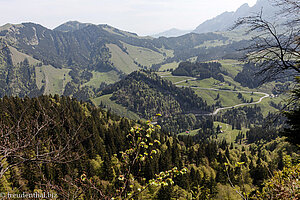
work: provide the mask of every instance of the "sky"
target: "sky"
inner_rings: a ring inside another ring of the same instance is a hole
[[[8,23],[19,24],[23,22],[32,22],[40,24],[48,28],[52,29],[65,22],[73,20],[85,23],[102,24],[108,24],[119,29],[136,33],[139,35],[152,35],[172,28],[176,28],[184,30],[192,30],[206,20],[214,17],[226,11],[234,11],[243,4],[247,3],[251,6],[255,5],[256,0],[0,0],[0,26]]]

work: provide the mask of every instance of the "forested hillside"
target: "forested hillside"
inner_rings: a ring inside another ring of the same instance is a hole
[[[164,116],[186,112],[195,111],[203,112],[210,111],[210,109],[203,100],[194,93],[194,91],[188,88],[179,88],[174,85],[169,81],[163,79],[155,73],[150,71],[139,71],[131,74],[124,79],[117,83],[107,88],[102,91],[102,95],[113,93],[111,99],[127,107],[131,110],[141,115],[141,117],[148,118],[155,115],[156,113],[160,113]]]
[[[300,199],[300,123],[300,64],[299,5],[297,0],[274,0],[274,5],[280,9],[280,15],[285,23],[280,20],[275,23],[261,12],[250,16],[238,18],[233,31],[205,33],[191,33],[176,37],[145,37],[104,24],[97,25],[72,21],[63,24],[52,30],[35,23],[9,24],[0,27],[0,199],[9,199],[13,196],[22,199],[31,199],[32,194],[51,195],[50,199],[157,200],[206,200],[210,199],[221,200],[270,200]],[[244,4],[236,13],[226,13],[200,26],[205,28],[210,22],[222,29],[238,17],[252,10]],[[253,9],[265,4],[265,0],[259,0]],[[229,23],[221,22],[227,18]]]
[[[188,62],[183,62],[179,64],[178,68],[176,68],[173,72],[172,70],[172,75],[177,76],[188,76],[195,77],[200,80],[208,78],[212,78],[211,77],[222,82],[224,82],[224,78],[222,75],[222,74],[227,75],[229,74],[225,71],[222,71],[221,69],[222,65],[220,63],[216,62],[201,63],[199,62],[194,63]]]
[[[225,141],[209,140],[203,140],[196,136],[170,136],[152,125],[142,124],[119,117],[85,103],[81,103],[66,97],[61,97],[57,96],[42,96],[34,99],[13,97],[1,99],[1,153],[3,148],[11,149],[5,155],[5,162],[1,162],[0,185],[1,191],[14,193],[21,192],[31,193],[40,190],[57,194],[59,199],[72,198],[88,199],[92,198],[96,199],[116,197],[121,199],[128,198],[134,195],[134,199],[188,199],[193,197],[203,199],[223,199],[225,194],[231,199],[239,199],[238,195],[229,184],[229,180],[241,191],[249,192],[262,186],[263,181],[268,177],[268,172],[285,166],[285,158],[296,159],[293,147],[279,138],[270,142],[262,137],[249,145],[243,144],[230,144]],[[133,138],[129,135],[141,134],[141,139],[145,142],[140,149],[143,156],[136,162],[132,162],[130,155],[135,152],[135,145],[132,141],[139,141],[139,138]],[[253,135],[251,131],[242,137],[242,141],[246,141]],[[132,169],[128,175],[124,169],[128,164],[132,164]],[[126,189],[121,187],[126,180]],[[151,157],[147,156],[146,152],[151,152]],[[17,121],[19,126],[14,126]],[[177,169],[182,172],[177,174]],[[162,176],[163,171],[167,173]],[[124,156],[129,155],[128,159]]]
[[[92,97],[107,84],[116,82],[123,78],[125,75],[137,70],[148,68],[159,69],[162,65],[181,61],[185,61],[193,57],[198,57],[198,61],[208,61],[214,59],[235,58],[242,52],[236,51],[246,43],[246,41],[235,41],[221,34],[212,33],[198,34],[193,33],[178,37],[168,38],[163,37],[159,38],[140,37],[134,33],[123,31],[107,25],[102,25],[86,24],[78,22],[68,22],[52,30],[46,28],[38,24],[30,23],[25,23],[16,25],[8,24],[0,27],[0,55],[2,59],[0,67],[2,69],[13,68],[14,73],[10,73],[10,79],[14,79],[18,82],[17,78],[20,74],[16,69],[26,58],[28,60],[27,64],[30,68],[29,72],[30,78],[26,77],[21,81],[25,92],[21,93],[16,88],[16,84],[10,84],[6,81],[8,84],[1,95],[9,95],[13,93],[17,95],[29,95],[28,87],[34,89],[38,88],[40,94],[59,94],[70,95],[82,100],[87,100]],[[36,96],[37,92],[32,92],[31,96]]]
[[[3,97],[5,95],[18,95],[23,98],[25,95],[32,96],[37,96],[43,94],[43,88],[38,88],[35,82],[35,67],[29,64],[28,58],[21,62],[14,65],[12,58],[10,54],[11,53],[9,49],[5,48],[0,55],[0,97]]]
[[[110,100],[137,114],[142,118],[149,119],[159,113],[162,117],[158,121],[158,123],[171,133],[179,133],[186,130],[200,128],[201,122],[207,120],[203,118],[194,116],[195,113],[200,113],[204,114],[212,111],[213,106],[208,106],[205,101],[203,101],[201,97],[197,96],[193,90],[189,88],[179,88],[170,82],[160,77],[154,72],[143,70],[141,71],[133,72],[124,79],[106,88],[100,92],[99,97],[95,98],[93,101],[103,106],[104,104],[103,100],[106,96],[110,96]],[[111,110],[115,110],[113,106]]]

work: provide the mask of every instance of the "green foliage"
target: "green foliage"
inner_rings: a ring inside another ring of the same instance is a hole
[[[163,116],[175,114],[183,112],[187,112],[187,110],[197,109],[200,110],[207,110],[209,109],[199,96],[198,98],[191,89],[186,88],[182,89],[178,88],[174,85],[169,82],[164,80],[154,73],[149,71],[139,71],[131,74],[123,80],[117,83],[112,86],[105,89],[102,94],[114,93],[111,99],[135,112],[139,114],[145,118],[149,118],[157,113],[161,113]]]
[[[263,120],[264,118],[261,112],[261,108],[259,106],[253,105],[255,106],[248,106],[231,109],[227,110],[220,115],[216,117],[216,120],[225,123],[232,125],[237,129],[241,130],[242,125],[244,127],[250,128],[252,124],[257,124],[255,125],[263,124]]]
[[[264,182],[264,185],[261,192],[259,191],[254,195],[252,199],[272,199],[276,200],[287,199],[299,199],[300,197],[300,163],[294,164],[292,164],[290,156],[285,156],[284,159],[285,165],[282,171],[275,171],[273,176],[269,179]]]
[[[102,173],[103,162],[104,162],[98,154],[95,159],[91,159],[91,161],[90,162],[92,167],[96,174],[96,175],[101,176],[101,175],[103,172]]]
[[[41,85],[45,85],[46,90],[38,94],[33,94],[30,96],[37,96],[40,94],[52,94],[56,93],[68,95],[72,95],[78,91],[81,86],[91,86],[95,90],[99,89],[100,82],[99,75],[101,79],[101,82],[112,83],[118,80],[125,74],[131,73],[132,71],[145,68],[155,64],[158,68],[163,64],[183,61],[193,57],[199,56],[198,59],[211,60],[220,58],[229,53],[233,53],[239,44],[235,43],[219,47],[205,48],[206,41],[221,41],[225,42],[228,38],[216,33],[198,34],[189,34],[176,38],[161,38],[155,39],[151,38],[140,37],[135,34],[122,31],[107,25],[98,25],[77,23],[77,25],[64,24],[62,29],[52,30],[46,28],[40,25],[32,23],[25,23],[18,25],[8,25],[1,28],[1,47],[6,45],[9,47],[1,49],[1,66],[5,66],[4,62],[11,66],[15,65],[20,62],[20,58],[29,58],[31,64],[42,66],[51,66],[57,69],[66,70],[71,70],[70,74],[72,81],[67,75],[65,80],[60,78],[61,74],[47,79],[41,79],[42,73],[36,73],[38,89],[41,90]],[[15,50],[11,59],[7,59],[9,54],[6,51],[10,48]],[[15,29],[19,34],[15,35],[8,31],[9,27]],[[75,96],[79,99],[86,99],[81,97],[81,94],[85,92],[84,97],[89,93],[85,91],[79,91],[82,93]],[[10,94],[8,88],[2,93]],[[73,26],[78,26],[79,28],[73,31]],[[200,49],[198,45],[204,45]],[[26,79],[26,83],[31,82]],[[15,91],[18,95],[20,91]],[[28,38],[34,38],[29,41]]]
[[[296,77],[296,83],[295,89],[292,90],[292,100],[291,98],[292,104],[290,106],[292,110],[284,113],[287,118],[287,124],[290,126],[281,133],[285,136],[286,136],[288,141],[299,146],[300,144],[300,138],[299,134],[300,130],[300,125],[299,121],[300,115],[300,77]]]
[[[241,83],[242,86],[252,88],[256,88],[261,84],[262,78],[260,77],[255,77],[255,73],[257,72],[257,69],[253,63],[245,63],[243,67],[243,70],[237,74],[234,78],[234,80],[240,83]]]
[[[14,95],[19,95],[20,97],[29,96],[36,96],[42,94],[43,91],[37,88],[35,81],[35,67],[29,64],[28,58],[19,63],[14,65],[11,56],[11,52],[9,48],[5,48],[0,51],[0,56],[2,61],[0,63],[0,97],[7,95],[9,96]]]
[[[163,117],[157,122],[170,132],[178,133],[184,130],[189,129],[199,128],[200,120],[195,118],[193,115],[185,115],[185,113],[194,112],[199,113],[206,112],[211,109],[201,98],[196,95],[192,89],[188,88],[178,88],[170,82],[163,79],[153,72],[144,70],[142,71],[134,72],[122,80],[104,89],[101,94],[103,96],[108,94],[112,94],[110,100],[119,104],[143,118],[147,119],[153,116],[157,113],[160,113]]]
[[[256,190],[262,186],[261,197],[269,198],[275,193],[282,199],[292,197],[299,198],[299,190],[293,185],[299,185],[299,165],[285,164],[284,154],[296,157],[298,153],[295,147],[278,138],[277,126],[282,124],[282,120],[273,121],[274,128],[261,126],[265,121],[258,107],[241,108],[227,111],[220,116],[213,117],[200,117],[195,115],[211,112],[215,106],[230,105],[236,102],[251,101],[252,95],[242,94],[233,98],[230,93],[218,92],[195,92],[189,88],[179,88],[152,72],[146,71],[135,72],[119,82],[102,90],[106,85],[120,79],[126,73],[148,66],[158,69],[161,65],[169,63],[175,64],[190,58],[197,59],[196,63],[184,62],[172,73],[204,79],[193,83],[197,86],[222,87],[228,89],[243,88],[239,85],[256,88],[261,80],[250,77],[255,71],[254,65],[248,63],[233,69],[218,63],[200,63],[205,61],[223,58],[234,58],[241,53],[234,50],[245,46],[248,41],[228,42],[228,38],[216,33],[200,34],[189,34],[176,38],[147,39],[104,25],[84,25],[74,32],[72,27],[66,32],[50,30],[36,24],[26,23],[21,25],[8,25],[19,34],[1,29],[0,70],[0,121],[0,142],[1,170],[8,168],[1,173],[0,191],[21,192],[50,191],[59,194],[59,199],[99,199],[104,198],[133,199],[234,199],[241,196],[231,188],[241,191],[242,196],[247,197],[251,187]],[[102,100],[110,101],[112,107],[117,105],[121,113],[125,113],[139,119],[138,115],[145,118],[149,118],[158,113],[151,122],[143,123],[122,118],[86,103],[80,103],[74,99],[87,100],[96,94],[104,95],[94,100],[99,106]],[[299,104],[294,104],[296,109],[286,114],[290,126],[285,132],[291,142],[298,143],[299,122]],[[233,130],[222,135],[220,126],[216,132],[213,120],[227,123]],[[45,96],[31,99],[5,96],[38,96],[44,93],[58,93],[73,97]],[[177,137],[174,133],[187,132],[196,128],[194,136],[188,134]],[[15,144],[6,149],[15,151],[13,155],[8,155],[2,150],[9,144]],[[182,81],[185,77],[165,77],[175,82]],[[288,85],[279,82],[274,86],[285,90]],[[208,105],[202,98],[206,94],[210,102],[219,101]],[[216,42],[225,45],[205,47]],[[282,107],[277,102],[271,106],[277,109]],[[230,142],[223,139],[225,134],[230,135]],[[297,88],[294,95],[299,101],[299,92]],[[269,174],[275,170],[277,171],[270,180]],[[191,81],[187,81],[183,86],[190,86]],[[16,148],[21,144],[27,144],[20,149]],[[49,162],[54,158],[60,158],[55,162]],[[229,145],[235,140],[239,144]],[[241,132],[249,128],[246,134]],[[41,161],[41,155],[46,155]]]
[[[51,118],[56,126],[47,127],[40,132],[38,140],[33,140],[30,147],[26,150],[28,158],[36,155],[36,147],[43,138],[52,138],[54,146],[49,143],[45,143],[43,151],[47,152],[52,148],[62,148],[69,137],[76,133],[75,143],[69,143],[70,148],[69,155],[74,155],[78,154],[82,156],[72,162],[60,163],[53,162],[37,164],[29,162],[10,169],[4,174],[1,187],[8,191],[12,188],[17,188],[21,191],[31,192],[37,189],[55,192],[61,199],[78,197],[84,199],[100,199],[104,197],[122,199],[158,199],[166,196],[175,199],[217,199],[224,195],[232,199],[236,198],[234,192],[228,188],[228,176],[237,190],[248,193],[250,186],[257,189],[268,177],[268,170],[278,170],[284,161],[281,155],[288,154],[294,158],[295,149],[280,139],[269,142],[259,142],[249,145],[242,144],[244,148],[238,145],[231,148],[225,140],[219,141],[211,137],[200,137],[208,131],[209,124],[213,125],[213,121],[208,121],[201,125],[202,134],[193,136],[171,136],[161,131],[159,126],[153,122],[140,123],[134,122],[114,115],[85,103],[80,103],[73,99],[57,96],[42,96],[38,98],[31,98],[3,97],[0,106],[2,123],[11,128],[22,115],[25,121],[21,121],[20,126],[28,130],[34,127],[32,122],[41,111]],[[8,165],[12,165],[17,159],[10,159],[6,161]],[[226,173],[225,162],[231,164]],[[161,119],[164,115],[158,114],[155,119]],[[42,116],[41,123],[45,120]],[[12,141],[17,139],[12,137]]]
[[[179,64],[178,68],[172,71],[172,75],[179,76],[189,76],[198,78],[200,80],[212,77],[219,81],[224,82],[224,78],[222,75],[222,74],[226,75],[229,74],[225,71],[222,71],[221,69],[222,65],[221,64],[217,62],[213,62],[203,63],[197,62],[193,63],[189,62],[183,62]]]
[[[1,170],[7,165],[8,167],[6,172],[1,178],[7,180],[9,185],[13,187],[20,188],[25,191],[31,191],[37,187],[41,188],[47,179],[48,180],[57,184],[67,177],[76,175],[78,171],[88,170],[89,163],[93,165],[92,170],[96,174],[102,174],[101,159],[110,156],[112,151],[123,150],[125,136],[123,131],[127,130],[130,126],[130,122],[126,119],[122,119],[104,111],[90,106],[89,104],[81,103],[66,97],[50,96],[42,96],[38,98],[28,99],[30,98],[21,99],[17,97],[5,97],[0,101],[1,117],[1,130],[0,141],[1,149],[8,150],[13,147],[13,152],[8,154],[1,150],[1,156],[7,156],[7,161],[1,159]],[[9,143],[7,143],[7,138],[3,135],[11,130],[13,134],[10,134]],[[114,141],[109,140],[109,138],[105,141],[105,135],[115,137]],[[121,126],[123,130],[115,129],[117,124]],[[107,149],[103,146],[104,142],[108,145]],[[79,159],[78,155],[82,155],[81,160],[74,162]],[[38,164],[40,160],[44,163]],[[25,159],[27,162],[20,162]],[[18,123],[18,127],[13,126]],[[8,146],[6,145],[17,145],[17,146]]]
[[[134,170],[141,170],[141,165],[158,154],[160,150],[156,147],[160,145],[160,143],[157,139],[153,140],[152,135],[156,130],[160,128],[158,125],[155,127],[150,123],[152,122],[147,120],[146,127],[140,126],[135,126],[131,128],[127,136],[126,136],[129,140],[129,144],[130,148],[124,151],[120,151],[121,157],[118,166],[118,174],[114,174],[113,180],[115,187],[115,194],[104,194],[99,187],[99,190],[92,179],[87,179],[86,175],[84,174],[81,175],[81,179],[83,183],[86,187],[91,187],[95,189],[100,194],[101,198],[120,199],[133,199],[152,185],[157,186],[167,187],[174,184],[173,180],[176,176],[181,175],[187,173],[187,168],[183,168],[182,170],[178,170],[176,166],[172,170],[163,171],[157,174],[155,178],[151,179],[147,182],[145,178],[138,177],[134,174]],[[94,167],[99,169],[102,164],[101,158],[97,156],[96,160],[91,161]]]
[[[96,105],[102,108],[104,108],[111,111],[120,116],[128,118],[134,120],[139,120],[140,118],[137,114],[129,110],[125,107],[119,104],[118,104],[110,99],[112,95],[113,94],[107,94],[109,95],[105,95],[91,99],[95,106]]]

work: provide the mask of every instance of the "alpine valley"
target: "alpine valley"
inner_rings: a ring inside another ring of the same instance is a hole
[[[281,114],[289,104],[289,90],[296,96],[299,84],[289,70],[288,75],[275,80],[268,79],[268,74],[259,72],[258,63],[241,60],[247,53],[245,49],[253,40],[255,33],[246,33],[246,27],[229,30],[239,18],[266,8],[265,16],[268,20],[280,8],[271,6],[267,0],[260,0],[251,8],[245,3],[235,12],[227,12],[204,22],[191,32],[174,29],[152,36],[142,36],[115,28],[106,24],[99,25],[70,21],[60,25],[52,30],[36,23],[6,24],[0,27],[0,194],[13,194],[50,192],[58,199],[235,199],[300,199],[299,136],[292,136],[293,131],[299,130],[299,104]]]

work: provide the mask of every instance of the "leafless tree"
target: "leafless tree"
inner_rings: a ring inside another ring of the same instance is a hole
[[[30,112],[28,107],[22,109],[21,113],[16,119],[16,115],[10,112],[10,109],[2,108],[0,109],[4,116],[0,121],[0,180],[5,174],[5,173],[14,167],[31,162],[40,163],[66,163],[78,160],[81,156],[79,152],[74,151],[73,147],[77,145],[80,141],[78,137],[79,130],[81,129],[81,124],[77,127],[71,127],[69,131],[63,139],[54,134],[50,134],[53,129],[62,127],[63,123],[67,123],[68,119],[65,117],[59,122],[56,120],[46,112],[45,108],[39,104],[38,109],[39,111],[34,115]],[[53,108],[53,112],[57,112],[54,106]]]
[[[264,81],[268,81],[287,76],[293,76],[300,75],[300,68],[299,64],[300,56],[300,38],[299,21],[300,15],[299,10],[299,4],[298,0],[273,0],[275,4],[282,9],[281,16],[288,16],[291,18],[286,18],[285,22],[281,23],[271,22],[265,19],[262,11],[252,16],[244,17],[239,19],[234,26],[233,29],[235,29],[242,26],[247,28],[247,34],[253,34],[252,42],[250,42],[249,46],[245,47],[246,54],[243,59],[255,63],[259,66],[259,74],[263,74],[266,75]]]
[[[288,17],[288,18],[287,22],[290,23],[294,24],[292,25],[298,24],[299,26],[300,20],[299,16],[300,12],[300,2],[297,0],[273,0],[273,5],[277,6],[281,8],[281,12],[276,14]]]

